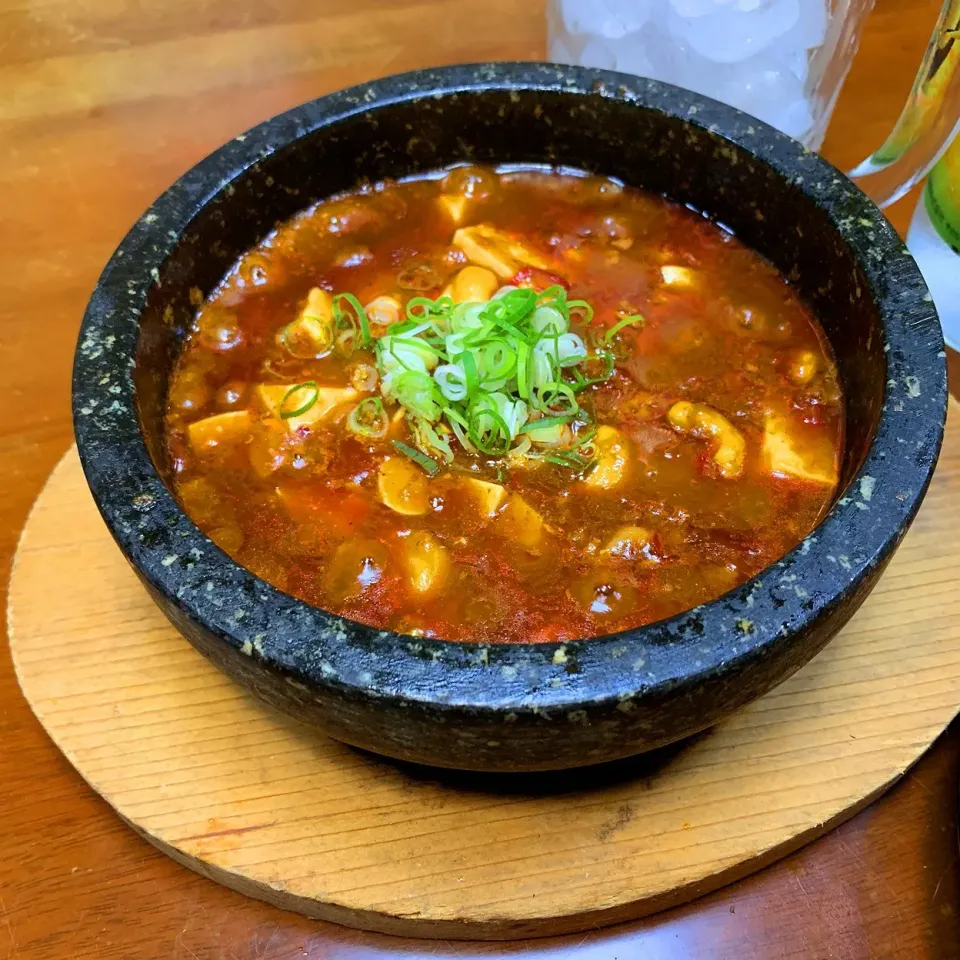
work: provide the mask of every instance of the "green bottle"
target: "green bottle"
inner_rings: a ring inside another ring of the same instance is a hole
[[[954,252],[960,254],[960,139],[955,139],[942,158],[938,161],[930,172],[923,196],[927,212],[932,224],[940,235],[952,248]]]
[[[955,137],[951,145],[930,172],[907,235],[907,245],[918,264],[934,299],[940,318],[945,339],[952,348],[960,351],[960,137]]]

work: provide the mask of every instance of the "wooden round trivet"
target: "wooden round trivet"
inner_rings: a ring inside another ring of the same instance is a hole
[[[204,660],[160,615],[110,539],[89,496],[74,451],[59,464],[33,509],[16,557],[10,596],[11,648],[23,691],[46,730],[80,773],[136,830],[181,862],[227,885],[292,910],[355,926],[414,936],[491,939],[564,933],[639,916],[693,898],[769,863],[857,811],[903,774],[954,717],[960,701],[960,419],[955,411],[940,466],[919,519],[862,612],[812,663],[765,698],[681,748],[598,773],[594,771],[508,781],[501,777],[440,774],[404,767],[349,749],[259,705]]]

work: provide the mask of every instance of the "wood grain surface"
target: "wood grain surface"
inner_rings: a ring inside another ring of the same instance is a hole
[[[112,541],[88,492],[74,448],[56,468],[31,512],[14,561],[8,612],[10,647],[21,689],[48,733],[87,782],[138,832],[200,873],[289,910],[362,928],[419,937],[504,939],[575,932],[645,915],[681,903],[768,864],[850,816],[899,778],[940,735],[960,708],[960,595],[953,584],[960,533],[960,404],[953,405],[941,463],[917,520],[866,605],[820,655],[770,694],[688,743],[603,770],[521,777],[448,774],[385,761],[338,744],[261,705],[196,652],[162,616]]]
[[[543,50],[542,6],[537,0],[195,0],[0,0],[0,568],[3,585],[19,532],[42,483],[70,444],[69,373],[74,338],[86,297],[110,252],[143,208],[178,175],[228,137],[291,105],[353,82],[408,67],[490,58],[539,57]],[[890,794],[841,827],[775,866],[685,907],[612,930],[535,943],[446,945],[358,933],[279,911],[196,876],[137,838],[81,780],[43,732],[18,692],[8,654],[0,653],[0,781],[0,958],[130,960],[291,960],[304,957],[337,960],[422,956],[567,958],[578,960],[705,958],[709,960],[864,960],[957,960],[960,956],[960,861],[956,833],[960,732],[956,724]],[[845,169],[882,141],[905,97],[939,5],[938,0],[878,0],[823,152]],[[905,231],[915,195],[889,210],[894,225]]]

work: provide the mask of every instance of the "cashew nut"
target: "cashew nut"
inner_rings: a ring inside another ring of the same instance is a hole
[[[588,486],[604,489],[610,489],[620,484],[625,476],[628,464],[628,454],[629,448],[626,440],[619,431],[608,425],[601,425],[597,430],[593,443],[597,452],[597,465],[586,477],[584,481]]]
[[[713,459],[723,477],[734,478],[739,476],[743,470],[745,454],[745,441],[739,431],[721,414],[710,406],[686,401],[679,401],[672,406],[668,412],[668,421],[680,432],[688,433],[697,438],[708,438],[717,440],[718,444],[713,454]]]
[[[499,280],[493,272],[485,267],[469,265],[459,271],[444,291],[444,295],[451,296],[455,303],[474,302],[483,302],[489,300],[499,285]]]

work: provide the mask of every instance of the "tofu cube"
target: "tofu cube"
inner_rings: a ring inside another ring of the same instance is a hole
[[[787,422],[780,418],[768,418],[765,425],[762,453],[766,466],[774,476],[832,486],[838,481],[838,468],[835,451],[825,444],[807,445],[804,449],[791,434]]]
[[[210,454],[219,449],[243,441],[249,436],[252,420],[249,411],[243,410],[217,414],[189,424],[187,429],[190,446],[199,455]]]
[[[356,400],[358,396],[357,391],[349,387],[344,388],[324,386],[318,387],[316,400],[313,405],[302,414],[284,419],[280,414],[280,408],[284,398],[294,385],[290,384],[266,384],[260,383],[254,389],[254,397],[257,404],[265,413],[282,421],[290,432],[297,430],[299,426],[313,424],[323,419],[336,408]]]
[[[500,515],[498,522],[504,535],[514,540],[528,550],[535,551],[543,538],[544,522],[542,516],[528,502],[518,495],[514,495],[510,499],[506,507]]]
[[[466,484],[471,493],[475,496],[479,504],[482,515],[489,518],[495,515],[503,503],[506,496],[506,489],[499,484],[491,482],[468,478]]]
[[[450,220],[453,224],[458,225],[463,221],[468,200],[467,197],[460,195],[451,195],[443,194],[438,199],[438,204],[442,211]]]
[[[551,265],[534,251],[522,243],[487,223],[458,229],[454,235],[453,242],[472,263],[491,270],[500,277],[507,280],[511,279],[523,268],[528,266],[546,270]]]

